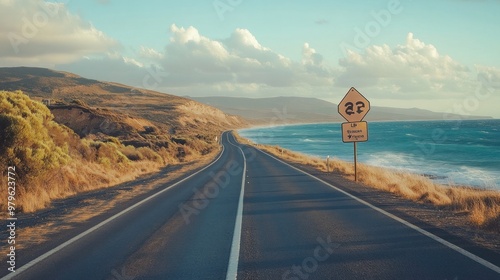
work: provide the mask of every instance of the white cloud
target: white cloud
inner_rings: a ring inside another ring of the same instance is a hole
[[[323,57],[319,54],[307,43],[305,43],[303,47],[302,56],[303,54],[302,63],[305,65],[318,65],[322,64],[323,60]]]
[[[376,106],[419,107],[436,111],[467,115],[498,116],[498,104],[500,100],[500,68],[476,65],[475,69],[471,69],[453,59],[449,56],[440,53],[435,46],[422,42],[409,32],[405,44],[392,47],[387,45],[367,47],[362,53],[348,51],[347,57],[338,61],[342,69],[336,80],[336,87],[344,89],[354,86],[364,94]]]
[[[237,29],[225,40],[215,40],[202,36],[195,27],[183,28],[171,25],[172,37],[159,64],[170,74],[169,78],[164,80],[164,86],[185,86],[201,84],[215,86],[228,83],[241,84],[254,84],[275,87],[289,87],[301,85],[332,84],[331,77],[327,76],[328,69],[322,66],[323,70],[322,76],[318,76],[316,72],[310,70],[310,66],[319,67],[319,65],[298,63],[261,45],[256,38],[248,29]],[[312,55],[307,54],[305,60],[312,59]],[[318,53],[314,57],[321,57]],[[220,88],[227,88],[225,85]]]
[[[231,46],[234,49],[249,50],[270,51],[270,49],[266,48],[265,48],[258,42],[256,38],[249,30],[245,29],[236,29],[231,36],[227,41],[227,45]]]
[[[81,59],[84,55],[101,54],[120,47],[118,43],[76,15],[70,13],[62,3],[55,3],[36,0],[23,0],[17,1],[1,0],[0,5],[0,17],[2,21],[0,28],[0,64],[5,65],[45,65],[49,66],[59,63],[65,63]]]
[[[387,45],[367,47],[361,54],[349,50],[348,56],[339,62],[340,68],[334,68],[326,62],[323,56],[307,43],[302,46],[302,56],[299,61],[295,61],[261,44],[255,36],[247,29],[237,29],[225,39],[215,40],[204,36],[194,27],[179,27],[174,24],[170,28],[170,38],[162,51],[142,46],[137,50],[134,58],[124,56],[115,52],[103,51],[100,58],[95,56],[78,61],[57,64],[58,69],[74,72],[90,78],[114,81],[176,94],[196,96],[213,95],[253,96],[257,97],[283,95],[311,96],[330,99],[339,94],[339,90],[355,86],[377,99],[415,100],[424,98],[457,100],[466,98],[477,86],[477,73],[498,87],[500,77],[500,70],[490,67],[478,66],[475,73],[448,56],[440,53],[433,45],[424,43],[409,33],[404,44],[393,47]]]
[[[152,48],[144,47],[146,46],[141,46],[139,52],[139,57],[145,59],[160,60],[164,58],[164,54]]]
[[[282,95],[309,95],[320,96],[331,91],[333,80],[334,71],[324,63],[323,57],[307,43],[303,48],[303,57],[301,61],[294,61],[260,44],[256,37],[247,29],[236,29],[228,38],[221,40],[214,40],[204,36],[194,27],[185,28],[172,25],[170,29],[171,37],[163,51],[145,47],[140,47],[136,54],[135,60],[117,55],[108,55],[103,58],[92,58],[70,63],[56,65],[58,69],[77,73],[90,78],[115,81],[141,87],[184,95],[228,95],[251,96]],[[311,91],[312,86],[315,90]]]
[[[433,45],[425,43],[415,38],[412,33],[409,33],[405,44],[392,48],[386,45],[378,46],[371,46],[365,49],[364,53],[360,54],[352,51],[348,51],[348,56],[339,62],[344,69],[337,81],[337,85],[347,87],[353,85],[372,88],[386,97],[412,99],[417,93],[419,97],[425,96],[430,97],[456,97],[462,95],[466,92],[473,90],[473,86],[471,82],[471,70],[446,55],[441,55]]]

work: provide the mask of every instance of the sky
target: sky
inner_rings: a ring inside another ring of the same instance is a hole
[[[296,96],[320,98],[337,104],[353,86],[376,106],[429,109],[440,112],[500,117],[500,39],[498,35],[500,0],[355,0],[351,1],[287,0],[266,1],[260,0],[187,0],[182,1],[74,0],[49,1],[37,0],[0,0],[0,67],[32,66],[72,72],[87,78],[116,82],[182,96],[219,96],[252,97]]]

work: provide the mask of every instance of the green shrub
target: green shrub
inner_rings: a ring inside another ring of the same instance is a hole
[[[125,163],[129,162],[129,160],[124,154],[120,152],[118,147],[116,144],[109,142],[100,142],[97,151],[97,156],[99,161],[101,158],[105,158],[109,159],[110,164]]]
[[[58,147],[49,133],[48,126],[60,132],[63,137],[68,137],[67,133],[58,124],[53,121],[53,117],[49,110],[42,103],[34,101],[20,91],[14,92],[10,92],[0,91],[0,162],[2,166],[11,165],[15,165],[21,180],[28,180],[36,177],[44,173],[67,163],[71,160],[68,147]]]

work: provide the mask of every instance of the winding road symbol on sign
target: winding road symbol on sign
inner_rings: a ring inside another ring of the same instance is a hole
[[[348,122],[359,122],[363,120],[363,119],[370,109],[370,102],[360,93],[353,87],[352,87],[344,97],[338,106],[338,110],[339,114],[343,116]]]

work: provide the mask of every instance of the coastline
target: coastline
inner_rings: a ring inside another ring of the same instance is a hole
[[[429,155],[427,151],[419,151],[421,154],[412,154],[412,147],[403,151],[390,150],[378,151],[374,152],[365,150],[363,156],[363,151],[358,150],[358,163],[379,167],[397,172],[407,172],[426,177],[441,185],[451,187],[466,187],[475,188],[479,190],[489,190],[500,191],[500,180],[498,180],[498,170],[492,169],[491,164],[486,167],[474,165],[461,164],[461,162],[444,160],[444,166],[450,163],[449,167],[443,169],[437,164],[441,161],[429,160]],[[259,141],[258,136],[252,137],[247,132],[263,129],[272,129],[276,131],[291,127],[315,125],[330,125],[340,127],[341,123],[335,122],[324,122],[320,123],[299,123],[275,125],[245,127],[237,130],[240,135],[254,141],[258,144],[283,146],[284,148],[313,157],[325,158],[329,156],[348,162],[353,162],[352,156],[352,152],[343,152],[348,149],[339,150],[338,142],[341,143],[340,139],[330,140],[324,140],[324,135],[317,135],[305,136],[300,132],[296,132],[300,136],[308,137],[302,142],[310,142],[309,144],[305,143],[303,149],[295,147],[297,142],[292,141],[287,144],[281,143],[283,141]],[[446,133],[446,137],[455,130],[459,130],[462,124],[458,124],[458,127],[454,127],[453,122],[484,121],[498,121],[499,119],[490,119],[456,120],[412,120],[394,121],[390,120],[382,121],[372,121],[373,124],[404,123],[426,123],[439,122],[444,124],[451,125],[452,131]],[[405,160],[404,165],[390,164],[389,160],[378,162],[378,158],[373,159],[377,153],[384,157],[386,151],[388,156],[400,155],[407,157],[401,160]],[[440,127],[427,132],[419,141],[426,145],[441,145],[437,140],[434,144],[434,134],[436,130],[443,131]],[[279,139],[287,134],[278,132],[276,135],[262,134],[265,139]],[[336,153],[326,152],[320,152],[324,147],[327,142],[331,141],[332,149],[336,149]],[[373,146],[372,141],[361,143],[367,147]],[[330,134],[337,131],[328,131],[329,136],[337,137],[337,133]],[[480,176],[485,181],[475,180],[479,176],[475,173],[481,173]],[[463,172],[464,168],[467,172],[469,168],[471,175]],[[428,162],[433,166],[438,168],[432,169]],[[418,150],[415,143],[413,150]],[[416,137],[413,132],[409,132],[412,136]],[[373,158],[367,159],[368,155]]]
[[[380,123],[403,122],[434,122],[438,121],[447,122],[482,121],[480,120],[487,121],[491,121],[500,120],[500,118],[496,118],[491,117],[491,118],[464,119],[427,119],[417,120],[413,119],[403,120],[383,120],[385,119],[375,120],[366,119],[362,120],[372,123]],[[238,131],[242,130],[246,130],[266,128],[282,127],[295,126],[305,125],[324,124],[341,124],[346,122],[344,119],[339,121],[312,122],[294,122],[282,123],[273,125],[265,124],[249,124],[251,126],[238,129]],[[269,123],[273,121],[268,121],[265,123]]]

